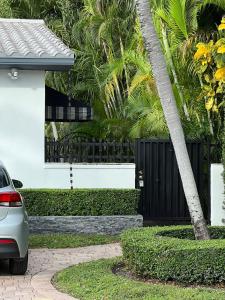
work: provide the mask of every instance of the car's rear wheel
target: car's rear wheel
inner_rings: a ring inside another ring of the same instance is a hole
[[[24,275],[26,273],[28,264],[28,251],[26,255],[24,258],[18,259],[10,259],[9,264],[9,270],[12,275]]]

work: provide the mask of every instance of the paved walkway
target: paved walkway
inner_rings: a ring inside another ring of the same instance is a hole
[[[73,265],[103,258],[110,258],[121,255],[121,249],[119,244],[110,244],[108,245],[94,246],[71,249],[36,249],[30,250],[29,257],[29,266],[27,274],[24,276],[9,276],[7,262],[0,262],[0,300],[68,300],[75,299],[59,292],[52,286],[51,281],[52,276],[58,271]]]

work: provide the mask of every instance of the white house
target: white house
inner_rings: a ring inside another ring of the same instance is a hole
[[[44,155],[45,151],[45,138],[44,134],[45,116],[45,71],[49,70],[56,71],[61,71],[68,70],[74,65],[74,53],[58,38],[48,29],[43,20],[34,20],[0,19],[0,159],[6,166],[12,177],[21,180],[26,188],[70,188],[70,164],[65,164],[45,163]],[[89,165],[85,164],[74,164],[72,169],[74,180],[74,187],[105,188],[134,188],[135,184],[135,164],[93,164]]]
[[[0,159],[6,166],[12,177],[21,180],[26,188],[70,188],[71,172],[73,176],[73,186],[81,188],[135,188],[135,164],[100,163],[84,164],[72,164],[72,172],[70,163],[45,163],[45,135],[44,130],[46,115],[51,119],[51,113],[48,106],[46,111],[45,95],[46,91],[45,86],[45,71],[49,70],[56,71],[67,71],[74,65],[74,53],[58,38],[48,29],[42,20],[32,20],[0,19]],[[212,165],[211,172],[211,219],[213,225],[221,225],[224,214],[222,207],[224,196],[222,173],[223,169],[222,164]],[[53,92],[53,102],[56,97]]]

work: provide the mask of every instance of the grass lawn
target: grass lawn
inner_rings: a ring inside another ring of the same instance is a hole
[[[93,245],[98,245],[111,243],[118,242],[119,240],[119,236],[100,235],[96,235],[66,234],[34,234],[29,236],[29,248],[72,248],[88,246]]]
[[[73,267],[71,267],[56,274],[53,280],[55,287],[64,292],[83,300],[101,300],[105,299],[110,300],[123,300],[127,299],[144,300],[190,300],[188,299],[197,300],[225,300],[225,291],[214,290],[209,288],[188,288],[171,285],[157,284],[147,284],[120,276],[114,275],[111,271],[112,266],[118,260],[101,260],[93,262],[81,264]]]

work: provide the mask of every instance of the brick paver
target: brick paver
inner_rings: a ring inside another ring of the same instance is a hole
[[[110,258],[122,255],[121,254],[121,249],[118,243],[106,245],[94,246],[70,249],[33,249],[29,251],[29,266],[27,274],[24,276],[9,276],[7,262],[5,261],[0,262],[0,300],[67,300],[75,299],[59,292],[52,286],[51,281],[52,276],[58,271],[73,265],[103,258]]]

